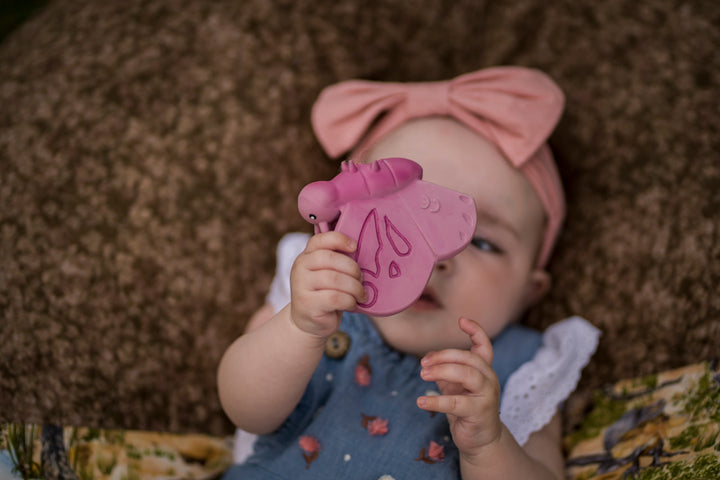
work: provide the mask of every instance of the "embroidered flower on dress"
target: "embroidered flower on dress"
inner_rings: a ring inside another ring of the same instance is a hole
[[[432,464],[443,461],[445,457],[444,448],[443,446],[433,441],[431,441],[426,454],[426,447],[421,449],[419,458],[414,459],[417,461],[422,461],[428,464]]]
[[[318,439],[314,437],[306,435],[307,436],[301,436],[298,443],[301,449],[302,449],[307,453],[313,453],[317,452],[321,449],[321,445]]]
[[[362,417],[362,428],[367,429],[370,435],[384,435],[388,433],[388,420],[380,418],[376,416],[369,416],[361,413]]]
[[[440,445],[433,441],[431,441],[428,451],[428,457],[436,461],[441,461],[445,458],[444,447]]]
[[[368,427],[368,431],[370,435],[384,435],[388,433],[388,420],[379,418],[371,421]]]
[[[311,463],[317,459],[321,448],[321,445],[317,438],[310,436],[306,435],[299,438],[298,445],[304,452],[302,455],[306,462],[306,469],[308,469]]]
[[[372,371],[369,362],[369,355],[366,354],[359,360],[355,368],[355,382],[361,386],[365,387],[369,386],[371,379],[371,375]]]

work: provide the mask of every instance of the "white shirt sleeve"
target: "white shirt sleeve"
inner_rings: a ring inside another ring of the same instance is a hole
[[[272,306],[275,314],[290,302],[290,273],[294,262],[297,257],[305,248],[311,236],[304,233],[289,233],[282,238],[278,244],[277,251],[276,272],[266,297],[266,302]]]
[[[541,429],[551,420],[562,402],[566,400],[575,389],[580,379],[582,369],[586,366],[597,347],[601,332],[581,317],[574,316],[552,325],[543,333],[543,343],[533,359],[523,365],[510,376],[506,383],[500,403],[501,419],[520,445],[524,445],[532,433]]]

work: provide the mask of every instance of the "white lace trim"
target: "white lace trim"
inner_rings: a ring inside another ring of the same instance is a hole
[[[543,344],[532,360],[524,364],[510,376],[505,386],[500,405],[500,418],[520,445],[524,445],[532,433],[539,430],[550,422],[560,405],[575,389],[579,381],[582,369],[586,366],[597,347],[601,332],[581,317],[571,317],[549,327],[543,335]]]

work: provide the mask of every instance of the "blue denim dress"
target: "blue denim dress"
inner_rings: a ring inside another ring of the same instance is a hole
[[[346,312],[340,328],[351,337],[351,346],[342,359],[323,357],[296,409],[275,433],[258,437],[254,452],[244,464],[233,466],[223,478],[230,480],[261,479],[312,480],[325,479],[370,480],[389,475],[395,479],[459,479],[458,450],[454,447],[445,415],[427,412],[415,406],[417,397],[437,391],[436,383],[421,380],[419,360],[414,356],[402,354],[385,345],[366,315]],[[524,363],[532,359],[542,342],[541,333],[519,325],[510,325],[493,341],[494,353],[493,365],[502,386],[513,372]],[[299,441],[302,436],[316,448],[303,449]]]

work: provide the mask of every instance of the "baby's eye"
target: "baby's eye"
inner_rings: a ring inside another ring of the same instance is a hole
[[[501,253],[501,250],[495,245],[486,239],[482,237],[474,237],[470,242],[476,249],[487,252],[492,253]]]

